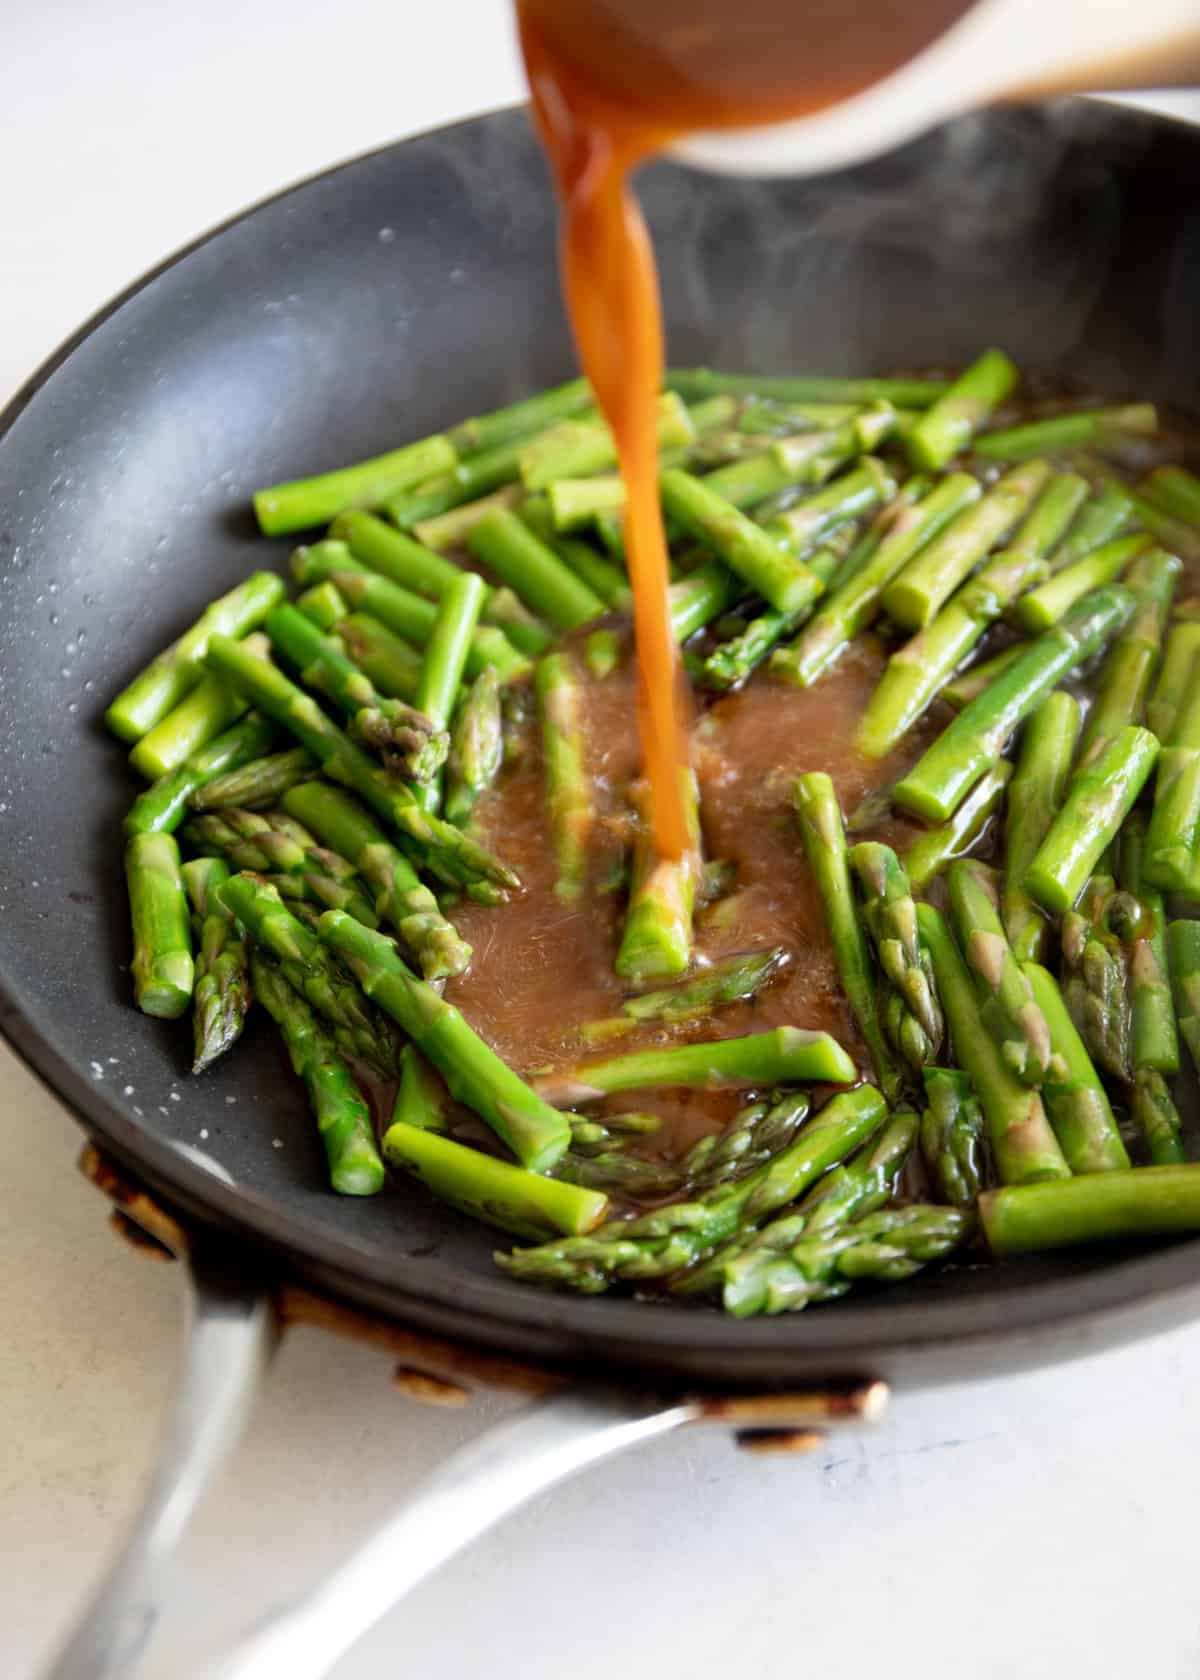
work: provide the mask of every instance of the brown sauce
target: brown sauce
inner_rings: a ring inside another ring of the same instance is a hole
[[[626,536],[639,664],[638,721],[654,839],[662,856],[679,858],[687,845],[679,769],[684,758],[685,702],[667,607],[667,555],[658,495],[654,404],[662,379],[663,341],[658,284],[648,231],[627,182],[631,170],[678,135],[699,129],[760,124],[828,106],[898,68],[967,10],[967,0],[880,0],[850,8],[836,0],[807,0],[802,10],[788,0],[581,0],[518,0],[519,28],[535,116],[563,204],[562,277],[580,360],[615,436],[627,491]]]
[[[521,726],[522,755],[478,808],[480,833],[520,871],[525,891],[500,910],[464,903],[454,909],[456,924],[475,949],[470,971],[448,985],[446,993],[497,1052],[524,1074],[678,1039],[713,1039],[789,1024],[831,1031],[855,1054],[865,1077],[871,1070],[838,980],[819,899],[791,812],[791,781],[804,770],[824,769],[834,777],[844,811],[853,811],[868,792],[890,784],[917,755],[940,724],[936,718],[910,736],[900,753],[884,761],[866,762],[853,748],[854,729],[886,657],[874,638],[862,638],[816,688],[802,693],[758,673],[742,691],[711,700],[691,735],[699,781],[706,856],[734,866],[732,891],[696,916],[696,950],[699,961],[783,945],[791,962],[754,1003],[736,1003],[702,1019],[672,1027],[647,1024],[605,1045],[588,1044],[581,1028],[617,1014],[628,991],[613,971],[626,901],[618,881],[608,890],[631,830],[627,788],[638,767],[634,683],[630,662],[604,681],[588,684],[589,770],[595,779],[599,818],[586,900],[566,908],[554,896],[555,863],[547,838],[541,758],[535,722]],[[613,1108],[650,1108],[664,1119],[650,1152],[670,1156],[729,1119],[744,1099],[736,1093],[655,1092],[614,1098]],[[905,846],[915,830],[891,818],[864,833]]]

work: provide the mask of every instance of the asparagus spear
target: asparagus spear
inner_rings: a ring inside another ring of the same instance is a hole
[[[538,1241],[558,1232],[571,1237],[591,1230],[605,1218],[609,1206],[606,1194],[543,1175],[483,1153],[428,1129],[395,1119],[384,1134],[383,1149],[389,1164],[418,1177],[435,1196],[460,1211],[526,1239]]]
[[[841,467],[886,441],[896,431],[898,415],[888,402],[859,410],[855,416],[832,429],[821,431],[806,430],[777,438],[762,454],[748,457],[756,463],[753,471],[747,461],[736,461],[706,476],[706,484],[738,505],[757,505],[768,496],[784,494],[800,485],[817,486],[824,483]]]
[[[1200,623],[1185,621],[1174,623],[1166,638],[1161,665],[1146,707],[1146,724],[1166,747],[1173,744],[1176,722],[1184,700],[1194,691],[1194,685],[1200,675]]]
[[[524,491],[520,484],[506,484],[489,494],[465,501],[436,516],[420,518],[412,526],[413,536],[426,547],[440,552],[465,545],[470,532],[480,520],[498,509],[516,509],[522,502]]]
[[[671,1163],[646,1159],[619,1151],[580,1154],[570,1151],[563,1157],[556,1171],[561,1178],[572,1184],[619,1195],[630,1199],[658,1197],[678,1193],[682,1182],[679,1168]]]
[[[1133,500],[1126,488],[1113,480],[1104,483],[1084,506],[1064,539],[1051,556],[1051,570],[1055,572],[1065,569],[1125,532],[1133,519]]]
[[[214,668],[243,690],[255,705],[289,729],[322,765],[326,773],[351,788],[396,828],[429,870],[449,884],[471,886],[476,883],[507,889],[519,884],[519,877],[458,829],[421,810],[411,790],[392,779],[327,718],[315,701],[272,667],[243,654],[237,643],[215,636],[206,657]]]
[[[1036,963],[1024,963],[1021,970],[1031,989],[1031,994],[1046,1023],[1058,1068],[1045,1087],[1043,1097],[1050,1122],[1072,1172],[1082,1174],[1128,1167],[1129,1159],[1101,1081],[1070,1016],[1061,992],[1051,973]]]
[[[819,577],[807,565],[787,553],[760,527],[701,480],[677,469],[661,474],[660,490],[664,512],[700,541],[711,547],[721,560],[781,614],[794,614],[810,605],[822,588]]]
[[[714,560],[703,565],[686,577],[670,585],[668,592],[672,630],[677,642],[682,643],[738,601],[745,592],[743,582],[718,561]]]
[[[617,473],[581,478],[562,477],[549,485],[545,493],[552,529],[561,536],[593,524],[599,516],[623,514],[626,503],[625,483]]]
[[[585,639],[583,653],[584,661],[591,675],[598,680],[603,680],[617,670],[623,659],[624,646],[620,632],[610,628],[601,628],[590,632]]]
[[[353,608],[361,610],[404,640],[423,647],[431,634],[437,610],[434,602],[392,583],[382,576],[319,556],[314,548],[296,550],[292,557],[293,576],[303,585],[332,580]],[[495,665],[503,683],[520,679],[529,673],[529,660],[515,649],[503,632],[492,626],[482,625],[473,634],[466,670],[467,677],[474,677],[487,664]]]
[[[1194,1066],[1200,1070],[1200,922],[1183,919],[1171,921],[1166,932],[1172,986],[1179,1029],[1190,1052]]]
[[[234,875],[217,890],[217,897],[257,943],[273,955],[287,984],[323,1016],[350,1035],[342,1040],[358,1058],[386,1079],[395,1075],[396,1047],[388,1028],[307,925],[291,913],[274,887],[253,874]],[[342,915],[338,910],[326,914]]]
[[[741,1294],[737,1265],[724,1294],[725,1308],[739,1318],[763,1311],[771,1314],[800,1310],[809,1304],[838,1298],[857,1280],[895,1281],[912,1276],[925,1265],[946,1257],[967,1240],[975,1228],[974,1214],[961,1208],[916,1204],[905,1207],[879,1210],[829,1233],[800,1238],[787,1253],[778,1255],[770,1267],[763,1292],[748,1300]]]
[[[892,581],[883,594],[883,605],[889,616],[904,628],[917,631],[932,621],[942,605],[982,559],[1011,532],[1046,485],[1052,470],[1044,460],[1033,460],[1012,468],[973,505],[960,514],[932,543],[925,545]]]
[[[446,436],[430,437],[368,460],[309,478],[278,484],[255,492],[252,502],[260,529],[266,536],[276,536],[326,523],[347,508],[378,507],[400,491],[456,464],[457,450]]]
[[[633,1220],[608,1222],[589,1235],[495,1257],[498,1265],[518,1279],[598,1293],[620,1280],[635,1281],[669,1276],[696,1262],[739,1232],[752,1229],[792,1201],[877,1129],[886,1110],[879,1092],[869,1085],[835,1096],[779,1155],[732,1185],[721,1185],[692,1201],[670,1204]]]
[[[989,349],[970,365],[921,416],[907,440],[908,455],[916,467],[939,471],[967,445],[995,408],[1012,390],[1019,377],[1016,367],[1000,350]]]
[[[547,1172],[565,1152],[571,1138],[568,1121],[519,1078],[474,1032],[459,1012],[410,971],[388,939],[363,927],[341,912],[327,911],[319,926],[320,939],[346,962],[368,997],[392,1017],[441,1073],[454,1097],[479,1113],[524,1166],[535,1172]]]
[[[1144,1139],[1150,1165],[1159,1166],[1185,1162],[1186,1156],[1182,1133],[1182,1120],[1165,1077],[1154,1068],[1140,1067],[1135,1070],[1130,1102],[1131,1118]]]
[[[1152,403],[1135,403],[1121,406],[1071,412],[985,433],[974,440],[974,452],[989,459],[1015,461],[1089,445],[1101,446],[1110,441],[1127,437],[1153,435],[1157,429],[1157,413]]]
[[[1106,924],[1106,914],[1115,889],[1111,878],[1095,875],[1088,884],[1076,909],[1067,912],[1062,921],[1061,932],[1065,995],[1070,1013],[1093,1058],[1112,1076],[1127,1082],[1132,1075],[1131,1046],[1131,1005],[1126,958],[1122,944]]]
[[[231,807],[251,809],[273,805],[286,791],[314,778],[318,770],[317,762],[302,746],[252,758],[242,765],[201,784],[188,796],[187,804],[192,810],[203,812]]]
[[[765,529],[773,540],[792,555],[804,555],[830,536],[838,526],[871,513],[896,496],[897,482],[887,465],[868,455],[860,460],[854,469],[833,480],[823,489],[768,520]]]
[[[520,510],[520,518],[538,538],[552,549],[571,571],[609,607],[621,610],[627,610],[632,604],[632,595],[627,574],[622,568],[598,553],[590,543],[557,534],[548,498],[536,495],[527,499]]]
[[[1133,925],[1124,932],[1128,947],[1131,990],[1131,1049],[1134,1068],[1170,1074],[1180,1071],[1179,1047],[1172,999],[1166,942],[1166,919],[1162,896],[1145,877],[1145,822],[1136,811],[1122,827],[1118,848],[1120,882],[1126,893],[1133,895],[1137,907]]]
[[[207,674],[133,747],[129,757],[130,765],[147,779],[154,780],[178,768],[202,748],[239,720],[249,708],[242,697],[213,675]],[[268,657],[269,645],[265,636],[255,633],[244,638],[243,646],[258,657]]]
[[[985,833],[1003,801],[1012,773],[1012,765],[1002,759],[981,778],[945,824],[928,830],[912,843],[903,859],[904,867],[913,887],[919,889],[927,886],[953,859],[969,853]]]
[[[854,1063],[839,1043],[827,1034],[793,1027],[780,1027],[768,1031],[706,1043],[680,1045],[637,1051],[544,1075],[535,1081],[535,1088],[548,1100],[575,1107],[608,1094],[660,1085],[704,1089],[752,1087],[811,1082],[850,1083],[855,1077]]]
[[[1031,635],[1043,631],[1059,621],[1067,610],[1087,594],[1119,579],[1130,563],[1150,546],[1152,539],[1140,533],[1115,539],[1099,547],[1071,565],[1057,571],[1050,579],[1022,596],[1014,609],[1017,620]]]
[[[349,511],[338,516],[329,527],[329,540],[345,544],[353,561],[409,590],[436,600],[461,573],[456,565],[396,527],[367,512]]]
[[[842,584],[833,589],[796,642],[772,657],[771,670],[799,687],[809,687],[827,670],[853,638],[876,618],[885,588],[915,554],[934,539],[955,517],[977,501],[982,493],[978,482],[967,473],[951,473],[913,505],[900,508],[868,561]],[[888,507],[878,517],[887,518]]]
[[[836,428],[853,419],[859,411],[857,403],[784,403],[774,398],[751,396],[743,402],[737,421],[738,430],[744,434],[778,436],[789,435],[811,430],[822,431]]]
[[[361,1196],[378,1193],[384,1183],[384,1168],[376,1144],[369,1109],[331,1035],[298,992],[285,980],[283,972],[256,948],[250,959],[255,996],[278,1025],[294,1069],[304,1082],[325,1149],[332,1189],[342,1194]]]
[[[926,1063],[938,1053],[946,1029],[933,983],[930,960],[920,941],[911,884],[893,849],[877,842],[865,842],[852,847],[849,856],[863,892],[863,917],[885,976],[921,1034],[922,1051],[918,1065]]]
[[[998,553],[960,587],[925,628],[893,654],[860,722],[858,737],[861,748],[872,758],[885,756],[925,712],[962,661],[1011,602],[1046,570],[1044,558],[1086,493],[1086,482],[1070,474],[1051,479],[1008,547]]]
[[[986,1192],[980,1198],[979,1210],[989,1247],[996,1258],[1097,1241],[1192,1234],[1200,1228],[1200,1165],[1165,1165],[1081,1176],[1059,1183],[1030,1184]]]
[[[471,948],[444,917],[432,893],[419,879],[409,859],[388,841],[364,809],[349,795],[323,782],[309,782],[290,791],[282,802],[287,813],[313,830],[328,846],[351,862],[372,889],[376,913],[394,926],[427,980],[445,979],[464,972],[471,960]]]
[[[1146,839],[1143,871],[1148,883],[1191,896],[1200,895],[1200,683],[1196,680],[1200,670],[1199,660],[1188,673],[1188,686],[1182,695],[1172,728],[1160,757],[1154,792],[1153,807]]]
[[[179,849],[172,835],[165,832],[135,832],[126,840],[125,867],[131,914],[133,938],[132,974],[136,1004],[144,1013],[163,1018],[176,1018],[185,1011],[192,997],[194,975],[189,916],[180,865]]]
[[[446,819],[461,827],[467,822],[478,800],[496,778],[503,761],[503,738],[499,680],[493,668],[486,668],[475,680],[462,699],[451,725],[444,808]]]
[[[811,610],[808,605],[793,612],[783,614],[771,607],[751,619],[739,634],[715,647],[703,663],[703,680],[706,687],[725,691],[743,684],[779,641],[799,628]],[[832,537],[829,543],[808,556],[807,565],[822,586],[827,586],[849,549],[854,527],[846,526]]]
[[[789,961],[786,947],[777,946],[769,949],[720,959],[678,984],[625,999],[621,1006],[624,1016],[631,1022],[657,1021],[675,1023],[705,1016],[718,1007],[736,1001],[756,998]]]
[[[389,519],[402,533],[415,529],[424,523],[458,509],[462,505],[500,488],[513,486],[518,478],[520,454],[526,445],[521,441],[511,441],[478,450],[446,471],[429,477],[414,487],[388,499],[386,506]]]
[[[891,378],[846,378],[833,376],[737,374],[703,368],[667,369],[664,379],[665,388],[676,392],[689,402],[717,394],[743,395],[779,401],[801,403],[823,401],[859,404],[884,399],[902,407],[925,408],[949,388],[946,380]]]
[[[470,644],[486,594],[482,580],[474,573],[461,573],[445,588],[439,603],[437,617],[425,649],[423,666],[415,697],[416,706],[449,741],[448,729],[462,678]],[[425,810],[436,810],[441,803],[442,779],[436,771],[417,793]]]
[[[125,834],[173,831],[183,819],[190,799],[217,778],[257,759],[276,739],[275,723],[253,710],[230,729],[201,749],[176,770],[159,779],[137,797],[125,820]]]
[[[611,468],[617,461],[616,445],[612,432],[605,421],[598,419],[590,421],[570,420],[561,422],[527,443],[520,456],[520,475],[526,490],[532,492],[542,490],[559,478],[584,476]],[[659,397],[657,408],[657,441],[660,450],[690,444],[696,436],[695,422],[678,396],[668,391]]]
[[[562,631],[576,629],[602,614],[605,604],[512,512],[502,510],[492,513],[475,525],[468,538],[472,553],[546,621]]]
[[[1051,1070],[1052,1048],[1049,1026],[1035,1000],[1031,986],[1008,943],[999,914],[999,888],[992,871],[976,860],[961,859],[950,864],[947,874],[950,906],[967,966],[974,978],[980,1006],[980,1018],[998,1044],[1005,1064],[1024,1084],[1040,1086]]]
[[[399,1080],[391,1120],[437,1132],[446,1131],[446,1090],[429,1065],[412,1044],[406,1044],[399,1055]]]
[[[721,1288],[726,1309],[740,1316],[761,1309],[773,1294],[776,1277],[785,1285],[792,1268],[788,1256],[798,1240],[829,1237],[856,1218],[873,1211],[889,1199],[912,1150],[917,1130],[916,1116],[910,1108],[897,1109],[878,1134],[845,1163],[835,1166],[813,1186],[794,1209],[786,1209],[759,1229],[742,1230],[707,1260],[671,1281],[673,1293],[695,1295]]]
[[[943,688],[941,698],[957,710],[961,710],[971,701],[975,699],[1021,656],[1028,644],[1024,641],[1017,641],[995,656],[970,667]]]
[[[957,1062],[968,1075],[983,1109],[996,1170],[1002,1183],[1020,1183],[1041,1178],[1066,1177],[1070,1171],[1052,1131],[1039,1092],[1021,1084],[1004,1062],[983,1021],[967,969],[939,912],[929,904],[918,905],[918,925],[931,957],[936,982],[951,1033]]]
[[[724,1132],[703,1137],[686,1152],[680,1165],[680,1179],[693,1195],[739,1179],[768,1162],[790,1144],[809,1115],[811,1104],[807,1092],[790,1091],[767,1100],[756,1101],[742,1108]]]
[[[216,889],[229,878],[230,871],[222,859],[198,858],[182,864],[181,875],[194,913],[193,922],[195,941],[193,1013],[194,1043],[193,1074],[199,1074],[226,1052],[241,1035],[252,999],[249,985],[247,946],[230,915],[216,895]]]
[[[1049,691],[1123,627],[1132,609],[1132,596],[1123,587],[1114,585],[1085,597],[1056,625],[1034,640],[990,688],[964,708],[893,790],[893,800],[903,808],[931,820],[947,820],[982,774],[998,760],[1009,737]]]
[[[293,605],[283,603],[267,617],[267,631],[274,646],[299,673],[303,684],[329,696],[351,720],[357,737],[380,751],[388,768],[415,780],[427,781],[437,773],[448,751],[447,731],[422,708],[380,695],[366,676],[346,654],[339,638],[324,634]]]
[[[1139,494],[1173,517],[1194,525],[1200,525],[1200,478],[1180,466],[1160,466],[1152,471],[1138,487]]]
[[[165,717],[203,675],[202,662],[211,637],[216,633],[236,639],[256,627],[284,594],[283,581],[273,573],[255,572],[232,590],[209,605],[193,626],[146,667],[115,699],[104,714],[107,726],[122,740],[135,743]]]
[[[557,864],[556,895],[564,904],[578,901],[586,885],[588,847],[595,816],[583,729],[581,685],[570,654],[558,653],[545,656],[536,667],[535,682],[541,723],[548,817]]]
[[[693,945],[693,915],[700,868],[701,844],[697,781],[691,770],[682,770],[682,800],[688,842],[679,858],[659,856],[645,810],[635,839],[632,882],[621,941],[614,966],[617,974],[638,986],[684,974],[691,960]]]
[[[565,383],[542,391],[484,415],[467,419],[450,428],[446,435],[460,456],[468,456],[475,451],[495,447],[541,430],[553,422],[570,417],[592,406],[593,396],[585,379],[575,378]]]
[[[819,771],[798,777],[793,785],[793,808],[799,822],[809,865],[817,882],[843,988],[847,996],[885,1097],[892,1101],[902,1087],[903,1075],[881,1029],[876,1002],[876,984],[866,939],[855,907],[850,877],[849,858],[840,808],[832,779]]]
[[[381,693],[391,698],[411,700],[415,696],[423,658],[416,648],[366,613],[350,613],[337,623],[337,632],[348,655]],[[492,668],[487,661],[480,661],[480,670]]]
[[[1134,492],[1131,497],[1134,515],[1147,532],[1160,544],[1186,561],[1193,562],[1200,560],[1200,533],[1190,524],[1164,512],[1158,504]]]
[[[1064,912],[1074,904],[1101,856],[1132,809],[1159,755],[1158,739],[1140,726],[1132,725],[1122,730],[1096,759],[1076,770],[1069,783],[1066,798],[1025,874],[1023,884],[1035,900],[1051,911]]]
[[[974,1094],[970,1078],[960,1070],[927,1066],[923,1071],[926,1106],[920,1126],[921,1149],[928,1170],[943,1198],[954,1206],[971,1207],[986,1181],[984,1112]]]
[[[1039,960],[1044,952],[1048,930],[1047,919],[1025,889],[1024,878],[1063,800],[1081,724],[1081,708],[1075,697],[1065,690],[1055,690],[1041,702],[1024,727],[1008,800],[1004,850],[1004,882],[1002,908],[1005,931],[1017,960]]]
[[[637,1111],[607,1114],[602,1120],[574,1115],[568,1116],[571,1127],[571,1148],[576,1155],[593,1154],[619,1150],[627,1146],[633,1138],[654,1135],[661,1129],[661,1119],[658,1115]]]
[[[336,852],[319,847],[314,837],[297,821],[280,811],[264,815],[229,807],[224,811],[202,815],[192,820],[182,832],[187,843],[203,855],[216,856],[230,863],[235,869],[283,876],[288,886],[280,895],[304,897],[327,908],[341,908],[372,928],[379,920],[371,901],[362,890],[353,866]]]
[[[1140,554],[1131,564],[1125,581],[1135,595],[1135,608],[1127,628],[1113,644],[1100,676],[1096,695],[1089,712],[1081,753],[1082,763],[1089,763],[1103,751],[1123,726],[1140,722],[1149,686],[1159,663],[1170,607],[1181,566],[1177,558],[1156,547]]]

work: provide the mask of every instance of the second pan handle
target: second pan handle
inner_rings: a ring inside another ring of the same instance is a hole
[[[482,1533],[535,1496],[587,1467],[688,1424],[706,1422],[736,1431],[744,1445],[773,1450],[807,1450],[819,1443],[828,1426],[875,1421],[887,1404],[887,1385],[870,1380],[826,1385],[798,1393],[743,1397],[677,1397],[603,1386],[577,1386],[542,1398],[461,1450],[431,1475],[422,1488],[313,1591],[267,1618],[217,1668],[205,1670],[205,1680],[322,1680],[356,1641],[415,1586]]]
[[[260,1283],[196,1251],[185,1262],[191,1289],[183,1359],[171,1414],[144,1502],[124,1545],[62,1649],[44,1672],[41,1680],[129,1680],[158,1625],[167,1595],[170,1564],[181,1536],[199,1502],[241,1437],[278,1338],[278,1321],[271,1295]]]
[[[565,1391],[536,1402],[458,1452],[426,1481],[423,1488],[312,1592],[267,1619],[214,1670],[208,1670],[208,1680],[321,1680],[371,1626],[423,1579],[493,1525],[539,1493],[583,1469],[697,1418],[702,1411],[694,1401],[671,1401],[618,1390],[581,1388]]]

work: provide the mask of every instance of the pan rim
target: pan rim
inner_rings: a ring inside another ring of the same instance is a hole
[[[853,1311],[739,1323],[718,1312],[612,1297],[597,1300],[564,1297],[496,1277],[464,1277],[445,1262],[415,1290],[403,1282],[402,1270],[340,1233],[314,1229],[307,1217],[251,1190],[225,1183],[165,1140],[135,1124],[58,1050],[5,972],[0,968],[0,1033],[81,1126],[164,1189],[266,1255],[283,1256],[303,1274],[328,1276],[347,1297],[386,1294],[394,1317],[412,1323],[451,1325],[461,1338],[496,1349],[512,1337],[572,1347],[582,1360],[612,1358],[648,1369],[685,1354],[720,1361],[724,1378],[774,1365],[845,1370],[894,1353],[948,1352],[980,1340],[980,1303],[959,1297],[859,1306]],[[1119,1258],[1102,1270],[1082,1277],[1037,1280],[981,1298],[984,1313],[1004,1319],[983,1331],[989,1346],[1069,1327],[1086,1340],[1090,1325],[1120,1309],[1132,1309],[1137,1322],[1126,1328],[1121,1340],[1156,1330],[1156,1309],[1178,1319],[1200,1307],[1200,1245],[1198,1238]],[[522,106],[504,105],[340,160],[255,201],[185,243],[97,309],[30,374],[0,412],[0,445],[70,357],[129,302],[224,233],[266,208],[362,164],[426,139],[512,117]],[[1132,127],[1192,129],[1178,118],[1109,105],[1105,117]],[[1037,1353],[1035,1364],[1089,1349],[1081,1346]]]

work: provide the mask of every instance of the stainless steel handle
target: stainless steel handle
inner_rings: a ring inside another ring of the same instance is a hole
[[[455,1454],[426,1481],[425,1486],[312,1592],[268,1618],[215,1669],[207,1671],[212,1680],[321,1680],[358,1639],[413,1587],[486,1530],[539,1493],[591,1465],[668,1432],[702,1415],[700,1405],[613,1390],[580,1388],[536,1402]]]
[[[241,1437],[279,1335],[273,1301],[262,1287],[198,1254],[186,1262],[191,1284],[183,1357],[173,1407],[150,1485],[128,1539],[60,1652],[44,1671],[43,1680],[128,1680],[161,1618],[171,1556],[199,1501]]]

